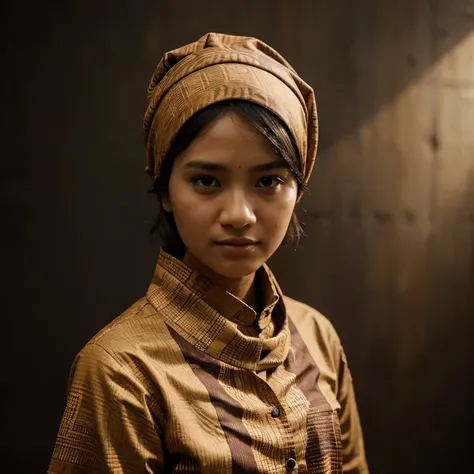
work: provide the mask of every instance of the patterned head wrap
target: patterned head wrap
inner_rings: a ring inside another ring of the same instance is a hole
[[[164,55],[155,71],[148,88],[148,105],[143,122],[147,161],[146,170],[154,179],[158,178],[163,160],[180,128],[193,115],[207,106],[224,100],[239,99],[250,101],[266,108],[274,113],[286,124],[294,139],[299,152],[304,180],[308,181],[314,164],[318,140],[318,125],[315,99],[313,89],[304,82],[290,65],[280,54],[256,38],[209,33],[197,41],[169,52]]]

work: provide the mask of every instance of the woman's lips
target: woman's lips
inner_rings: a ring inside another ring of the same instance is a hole
[[[233,256],[244,256],[250,254],[255,251],[255,250],[259,242],[253,241],[242,241],[236,242],[228,241],[224,241],[222,242],[217,242],[217,244],[222,251],[226,254]]]

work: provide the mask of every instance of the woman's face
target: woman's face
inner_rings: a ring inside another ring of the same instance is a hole
[[[163,198],[164,210],[172,212],[179,233],[186,248],[184,261],[204,275],[214,280],[221,278],[242,278],[255,272],[279,247],[287,231],[297,198],[297,181],[284,162],[273,150],[267,139],[236,115],[226,115],[213,122],[174,163],[170,178],[168,196]]]

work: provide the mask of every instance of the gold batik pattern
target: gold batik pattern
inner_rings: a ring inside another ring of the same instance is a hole
[[[48,472],[54,474],[195,472],[214,473],[280,473],[297,472],[315,474],[368,474],[361,431],[350,374],[339,339],[330,323],[312,308],[283,296],[270,270],[264,265],[257,274],[262,291],[264,308],[260,316],[243,302],[216,286],[171,255],[161,250],[153,280],[145,297],[99,332],[79,353],[72,367],[67,402]]]

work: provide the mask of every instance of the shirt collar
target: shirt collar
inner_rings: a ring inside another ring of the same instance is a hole
[[[197,348],[222,361],[238,367],[259,370],[276,366],[282,363],[288,354],[290,339],[286,314],[281,291],[270,269],[265,264],[257,272],[259,289],[262,293],[263,311],[258,317],[255,311],[237,297],[217,286],[213,282],[192,269],[180,260],[161,249],[159,255],[154,276],[147,293],[147,298],[157,311],[164,315],[166,323]],[[261,331],[259,337],[251,337],[243,334],[236,326],[251,326],[256,320]],[[274,335],[270,330],[271,322],[277,327]],[[265,351],[265,357],[261,359],[262,351]]]

